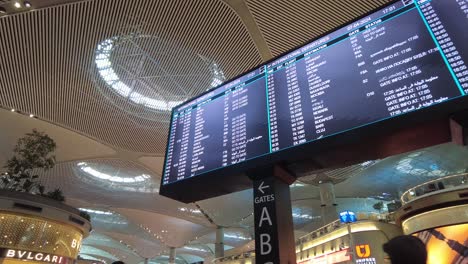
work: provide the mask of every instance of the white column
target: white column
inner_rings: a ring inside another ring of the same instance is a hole
[[[176,254],[176,248],[174,247],[170,247],[169,262],[169,264],[175,264]]]
[[[333,183],[329,182],[319,183],[320,192],[321,206],[321,215],[323,224],[325,225],[339,218],[336,209],[336,201],[335,196],[334,187]]]
[[[220,226],[218,226],[216,230],[216,234],[215,251],[215,257],[217,258],[224,257],[224,228]]]

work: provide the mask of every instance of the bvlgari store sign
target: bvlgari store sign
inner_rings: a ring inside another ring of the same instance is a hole
[[[33,261],[49,263],[64,264],[70,264],[74,261],[65,257],[52,254],[31,251],[25,250],[21,250],[5,248],[0,248],[0,256],[7,259],[11,258],[28,261]]]

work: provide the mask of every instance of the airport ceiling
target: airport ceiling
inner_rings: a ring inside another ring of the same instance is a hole
[[[0,0],[0,7],[6,8],[7,14],[0,14],[0,127],[0,160],[2,164],[8,159],[16,139],[35,128],[48,134],[58,143],[56,168],[44,173],[43,181],[49,188],[61,187],[71,205],[88,210],[91,214],[94,230],[82,249],[82,257],[108,260],[124,259],[129,263],[139,263],[146,257],[157,263],[167,263],[168,246],[179,247],[177,263],[189,263],[213,256],[216,225],[225,226],[225,249],[249,247],[253,235],[252,218],[252,191],[248,190],[191,204],[183,204],[158,195],[159,185],[168,130],[169,109],[174,103],[188,99],[267,60],[388,2],[387,0],[357,1],[201,0],[197,1],[153,0],[30,0],[31,8],[14,8],[14,1]],[[338,209],[354,209],[371,214],[375,200],[392,200],[409,187],[433,178],[463,171],[468,167],[465,148],[450,144],[444,144],[427,149],[331,171],[311,173],[292,186],[292,204],[297,237],[321,225],[318,181],[326,179],[336,183]]]

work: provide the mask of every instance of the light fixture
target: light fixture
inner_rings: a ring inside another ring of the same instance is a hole
[[[121,183],[135,183],[144,182],[151,178],[151,176],[146,174],[142,174],[134,177],[123,177],[115,176],[101,172],[89,166],[85,163],[83,165],[79,165],[81,170],[97,178],[104,180],[108,180],[112,182]]]
[[[200,248],[188,246],[184,246],[183,249],[195,251],[202,252],[208,252],[207,250]]]
[[[0,7],[0,14],[6,14],[6,9],[4,7]]]
[[[101,42],[97,47],[95,61],[98,71],[103,80],[117,93],[134,103],[140,105],[153,109],[163,111],[171,111],[172,108],[184,102],[185,101],[169,101],[152,98],[144,96],[144,95],[133,90],[123,82],[122,82],[117,74],[113,69],[111,60],[110,60],[112,51],[118,40],[117,36]]]
[[[241,240],[251,240],[251,238],[240,235],[232,234],[224,234],[225,239],[226,238],[229,238]]]
[[[192,213],[195,214],[201,214],[201,211],[198,209],[194,209],[183,207],[178,208],[179,211]]]
[[[23,4],[24,2],[25,7],[30,8],[31,7],[31,3],[28,1],[24,1]]]
[[[96,210],[92,209],[83,208],[79,208],[80,211],[84,211],[90,213],[101,215],[112,215],[113,213],[109,211]]]
[[[21,5],[18,1],[14,3],[14,6],[17,8],[21,8]]]
[[[32,114],[29,115],[30,118],[34,118],[34,115]]]
[[[15,109],[11,109],[11,112],[15,112],[16,110]]]

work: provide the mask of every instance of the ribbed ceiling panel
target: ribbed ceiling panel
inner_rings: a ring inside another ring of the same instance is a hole
[[[139,43],[145,54],[170,67],[168,75],[184,75],[170,80],[179,84],[176,90],[164,79],[148,81],[146,88],[167,97],[174,96],[192,97],[206,90],[209,70],[201,68],[208,66],[199,63],[200,55],[217,63],[228,79],[260,63],[261,58],[247,31],[237,15],[223,2],[215,0],[196,1],[146,0],[96,0],[73,3],[0,18],[0,105],[14,108],[79,132],[114,146],[134,151],[162,155],[164,151],[167,135],[169,113],[157,113],[153,110],[146,111],[142,106],[111,102],[101,91],[107,84],[99,79],[94,60],[97,45],[108,38],[136,33],[154,37],[159,40]],[[142,69],[144,75],[156,77],[159,71],[152,63],[144,62]],[[137,67],[138,58],[127,59],[127,66]]]
[[[314,0],[310,1],[292,0],[294,1],[272,0],[268,1],[256,0],[245,0],[274,56],[278,55],[299,45],[309,41],[318,36],[368,12],[391,1],[387,0],[359,1],[338,0],[328,1],[320,1]]]
[[[137,177],[143,174],[148,174],[152,177],[142,182],[131,183],[124,183],[109,179],[98,178],[83,169],[83,165],[79,165],[78,162],[70,162],[58,163],[54,168],[42,173],[40,179],[41,183],[46,186],[47,191],[57,188],[61,189],[66,197],[70,199],[80,200],[95,204],[106,205],[107,207],[124,208],[129,208],[153,212],[182,219],[205,226],[212,226],[201,213],[193,213],[197,208],[193,205],[184,204],[158,195],[159,179],[144,168],[132,162],[118,159],[94,159],[92,160],[79,161],[86,163],[84,166],[89,167],[101,173],[104,173],[110,176],[123,177]],[[181,211],[180,208],[186,208]]]

